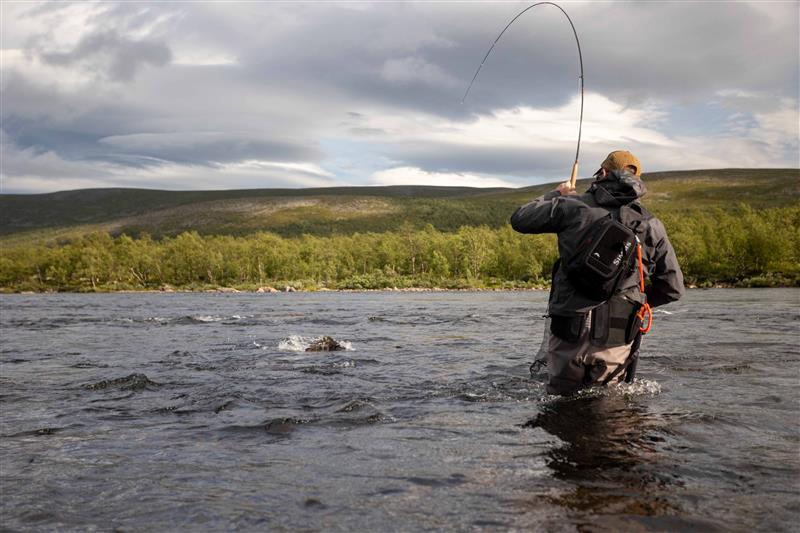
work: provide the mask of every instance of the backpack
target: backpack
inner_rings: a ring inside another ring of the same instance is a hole
[[[576,252],[564,262],[565,273],[571,284],[583,295],[596,301],[606,301],[617,292],[621,282],[633,272],[638,238],[636,233],[631,227],[639,229],[641,222],[653,217],[640,204],[629,204],[620,208],[620,221],[615,220],[611,213],[593,223],[586,231]]]

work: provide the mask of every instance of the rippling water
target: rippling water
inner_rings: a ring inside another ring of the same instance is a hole
[[[0,526],[14,530],[327,530],[374,531],[417,530],[588,530],[777,531],[794,529],[800,518],[800,353],[798,349],[800,290],[691,290],[685,300],[656,313],[654,329],[646,338],[636,383],[561,400],[545,395],[542,376],[529,377],[528,369],[541,339],[547,293],[376,293],[9,295],[1,296],[0,406]],[[343,342],[347,351],[302,352],[309,341],[324,334]]]

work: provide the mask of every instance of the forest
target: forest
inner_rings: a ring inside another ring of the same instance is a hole
[[[429,224],[418,226],[405,222],[392,231],[288,236],[265,231],[241,235],[206,235],[193,231],[154,237],[142,232],[134,236],[97,231],[61,240],[16,240],[3,243],[0,259],[0,288],[4,291],[208,290],[224,287],[247,291],[270,286],[282,290],[288,287],[298,290],[411,288],[478,289],[544,288],[549,285],[552,266],[558,255],[554,235],[521,235],[507,226],[462,226],[453,231],[444,231]],[[668,210],[659,214],[667,229],[689,286],[800,286],[800,206],[757,209],[743,203],[730,208]]]

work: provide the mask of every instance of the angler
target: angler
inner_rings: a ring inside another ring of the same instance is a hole
[[[683,275],[662,223],[638,202],[647,190],[641,179],[641,163],[628,151],[611,152],[594,175],[595,180],[585,194],[578,194],[569,181],[561,184],[554,190],[517,209],[511,217],[512,228],[521,233],[557,233],[560,259],[554,266],[548,309],[550,324],[546,350],[549,379],[547,390],[550,394],[569,394],[587,386],[632,380],[642,334],[650,328],[652,320],[650,309],[679,299],[684,293]],[[645,287],[644,278],[649,278],[650,284]]]
[[[543,344],[549,375],[548,393],[568,394],[591,385],[633,380],[642,335],[652,327],[652,308],[680,299],[684,291],[682,273],[662,223],[648,212],[638,201],[647,191],[641,180],[641,163],[628,151],[615,151],[608,156],[594,176],[596,180],[585,194],[578,196],[575,190],[579,161],[584,105],[584,78],[583,59],[577,30],[567,12],[555,2],[533,3],[514,16],[496,37],[474,74],[462,99],[463,104],[488,57],[506,31],[524,14],[539,6],[547,5],[558,9],[567,19],[574,35],[578,54],[581,101],[576,152],[570,179],[551,192],[518,209],[511,217],[512,228],[523,233],[557,233],[560,258],[553,267],[553,282],[548,306],[549,327]],[[651,284],[645,288],[645,278],[650,278]]]

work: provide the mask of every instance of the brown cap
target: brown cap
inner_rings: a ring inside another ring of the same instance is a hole
[[[637,176],[641,176],[641,163],[630,151],[612,151],[606,158],[601,165],[601,170],[605,169],[610,171],[615,170],[623,170],[627,165],[635,168],[634,174]]]

